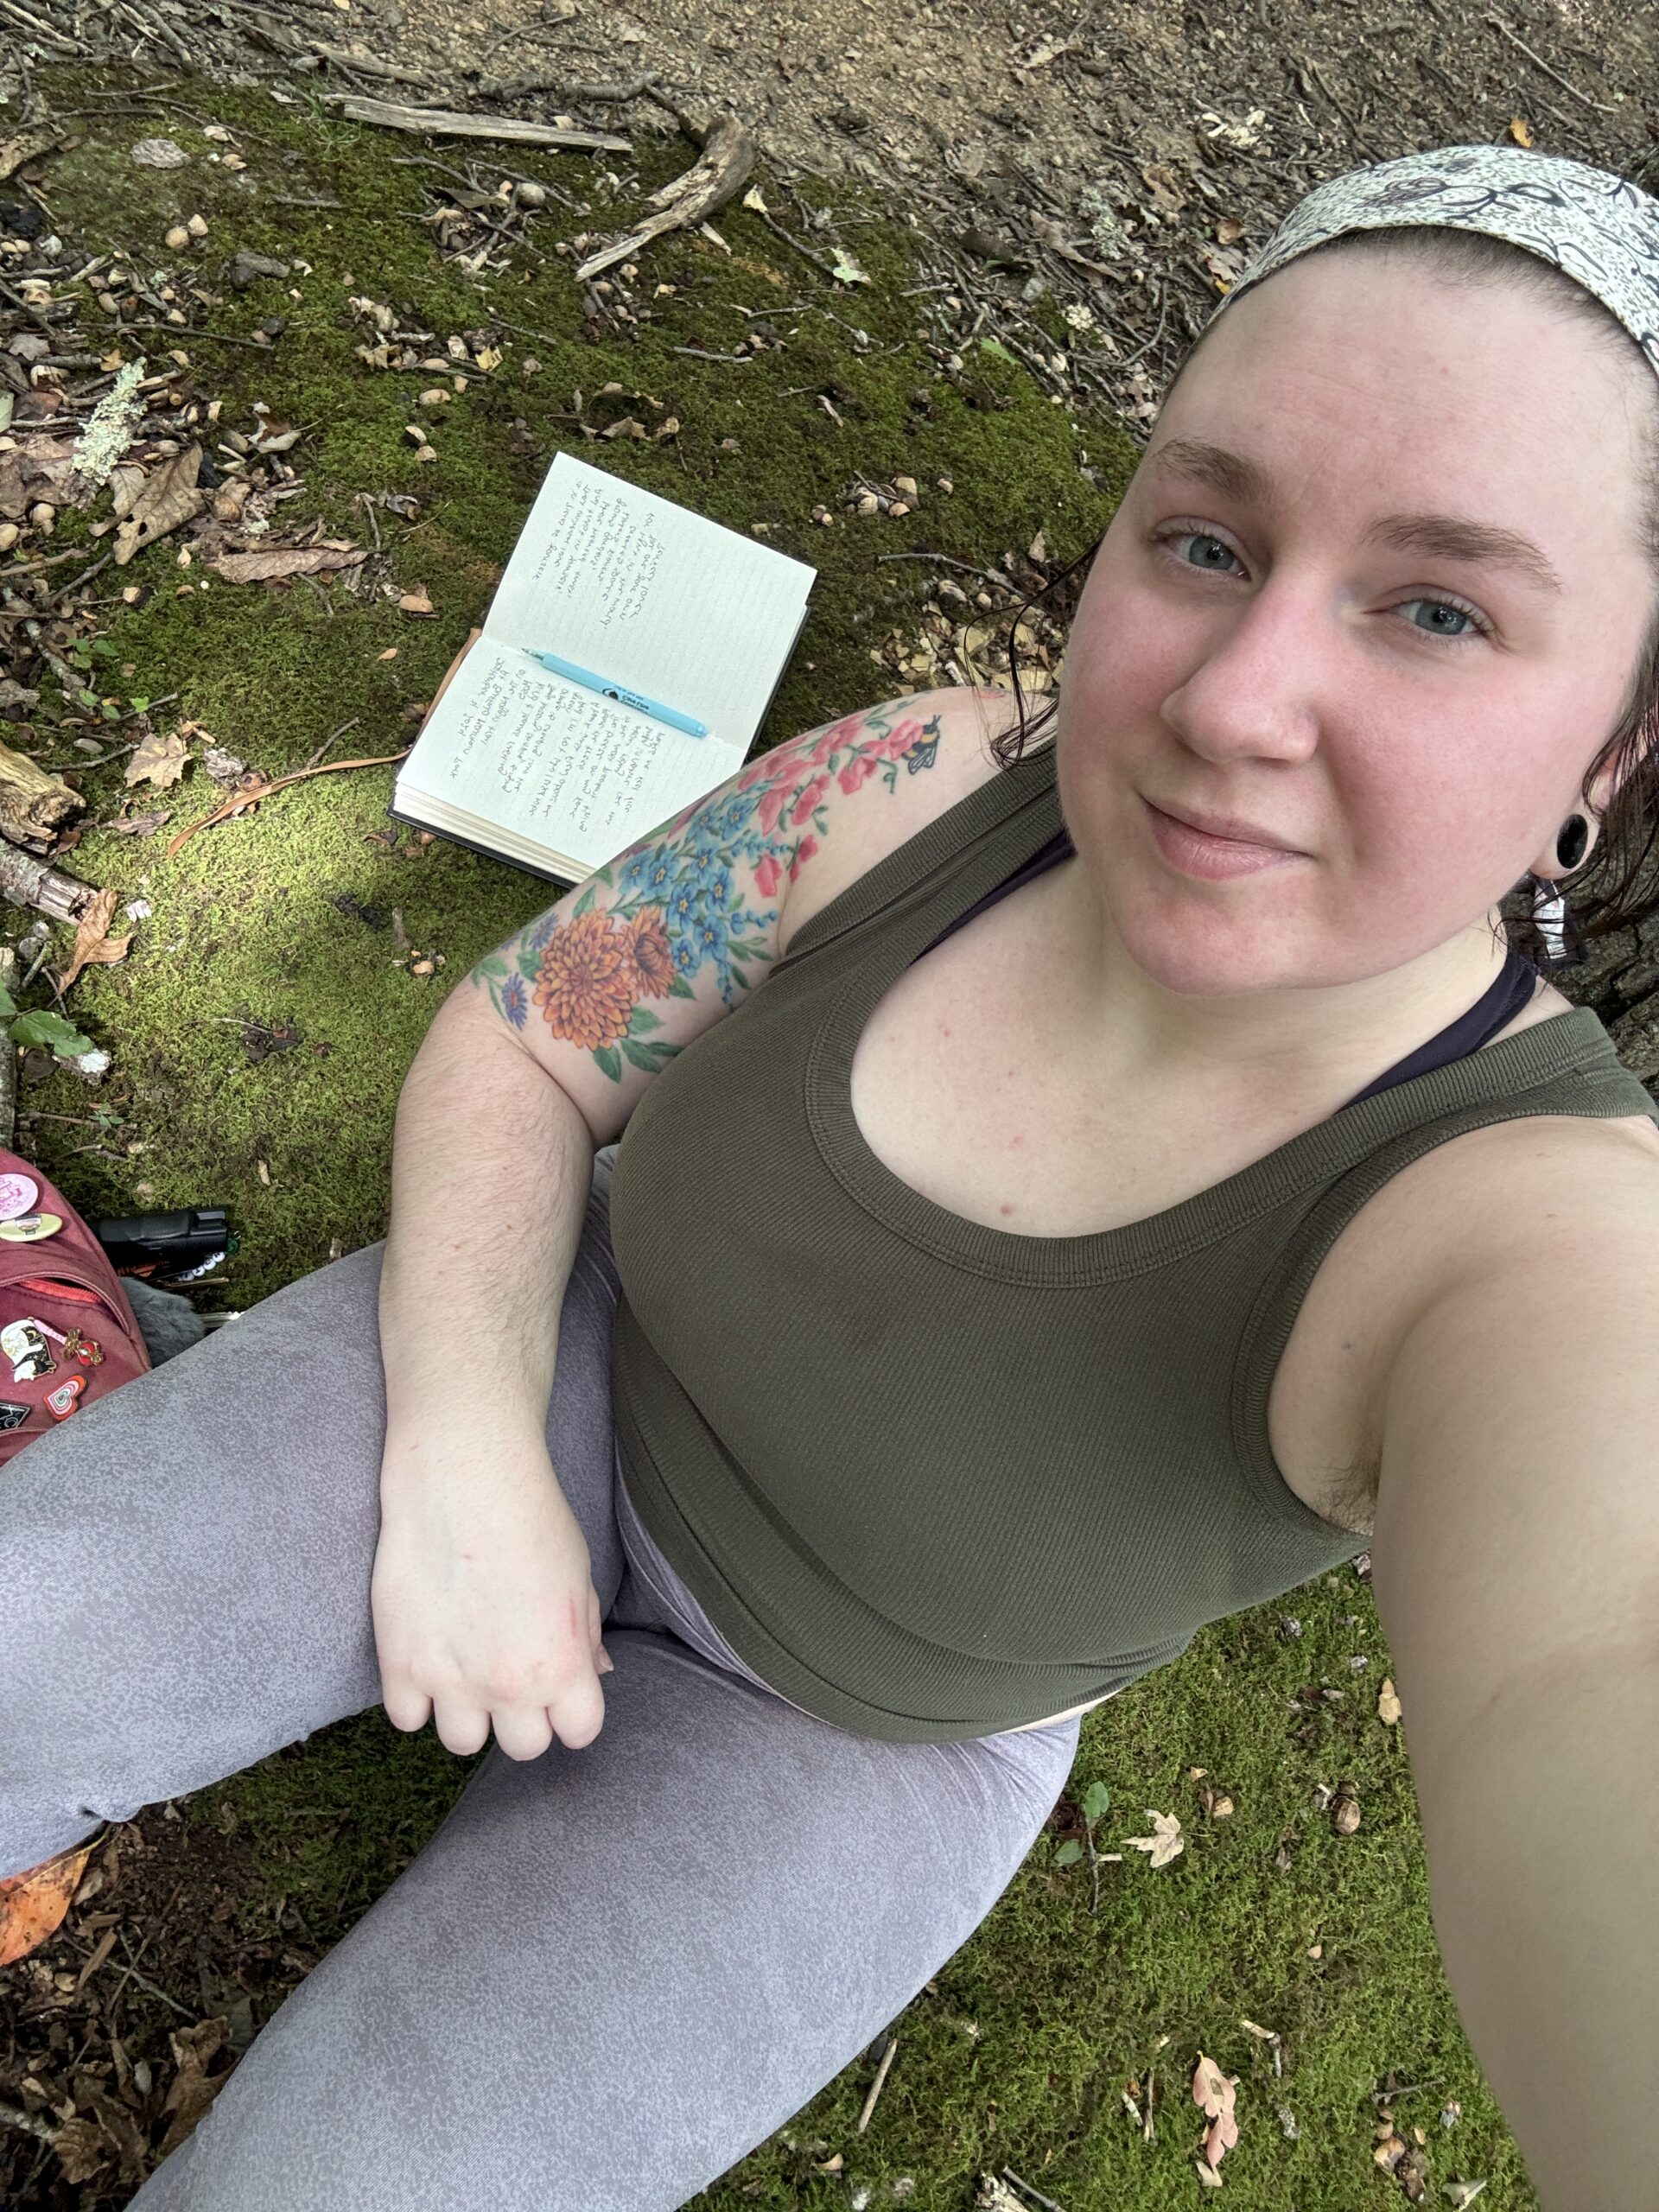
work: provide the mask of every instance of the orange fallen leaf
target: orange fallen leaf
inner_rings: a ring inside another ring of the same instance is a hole
[[[29,1955],[54,1933],[66,1916],[77,1891],[87,1861],[99,1840],[95,1838],[82,1845],[71,1847],[31,1870],[0,1879],[0,1965],[10,1964]]]
[[[69,963],[57,984],[60,996],[66,992],[86,964],[115,963],[125,957],[131,941],[131,934],[116,941],[108,938],[106,932],[114,911],[118,894],[113,886],[99,892],[78,922],[76,937]]]

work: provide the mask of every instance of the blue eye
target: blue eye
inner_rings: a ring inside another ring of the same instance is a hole
[[[1424,633],[1441,636],[1448,642],[1461,642],[1470,635],[1486,635],[1491,633],[1474,611],[1458,601],[1421,598],[1401,603],[1404,607],[1421,606],[1456,615],[1471,626],[1470,630],[1457,632],[1427,632]]]
[[[1458,599],[1441,597],[1420,597],[1399,603],[1403,607],[1423,607],[1460,616],[1471,627],[1462,632],[1427,629],[1414,623],[1420,633],[1444,643],[1460,644],[1492,635],[1491,626],[1476,609]],[[1182,541],[1212,548],[1229,559],[1237,559],[1231,548],[1212,533],[1177,527],[1154,534],[1154,542],[1166,550],[1168,557],[1188,569],[1214,575],[1230,573],[1212,561],[1192,562],[1172,549]]]
[[[1181,538],[1217,548],[1230,557],[1236,557],[1222,541],[1205,533],[1194,531],[1175,531],[1166,535],[1160,542],[1173,543]],[[1214,565],[1185,563],[1185,566]]]

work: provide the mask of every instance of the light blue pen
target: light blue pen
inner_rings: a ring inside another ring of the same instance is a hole
[[[524,647],[527,655],[548,669],[604,696],[637,709],[685,734],[700,738],[709,734],[708,726],[631,690],[621,687],[551,653]]]

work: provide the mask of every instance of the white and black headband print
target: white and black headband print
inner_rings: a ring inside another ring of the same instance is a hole
[[[1217,315],[1246,289],[1313,246],[1348,232],[1413,225],[1446,226],[1494,234],[1551,263],[1600,300],[1638,343],[1659,376],[1659,200],[1613,172],[1516,146],[1475,144],[1429,149],[1340,175],[1314,187],[1291,211],[1217,305]]]

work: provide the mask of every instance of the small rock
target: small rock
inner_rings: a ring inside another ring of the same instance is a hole
[[[910,506],[904,499],[892,501],[887,511],[890,518],[902,517],[911,512]]]
[[[916,480],[908,475],[899,475],[893,480],[896,489],[913,504],[918,499],[918,488]]]
[[[175,225],[168,229],[165,235],[165,243],[168,249],[175,251],[187,249],[191,242],[189,231],[184,226]]]
[[[547,194],[544,187],[533,181],[521,181],[515,188],[515,198],[518,205],[533,208],[541,208],[546,204]]]
[[[186,228],[190,237],[200,239],[208,234],[208,226],[205,219],[199,213],[194,213],[188,219]]]
[[[238,290],[245,289],[260,276],[284,278],[289,274],[289,264],[240,248],[232,259],[226,272],[228,281]]]
[[[39,238],[44,223],[43,214],[32,203],[0,200],[0,234],[30,240]]]
[[[48,502],[39,502],[29,510],[28,519],[32,526],[45,535],[51,535],[55,521],[55,507]]]
[[[21,534],[19,525],[10,522],[0,524],[0,552],[9,551],[16,545]]]
[[[190,158],[187,152],[174,141],[166,137],[151,137],[138,142],[130,149],[130,158],[137,165],[160,168],[170,168],[187,164]]]
[[[434,387],[422,391],[418,396],[420,405],[429,407],[451,404],[451,394],[441,388]]]

